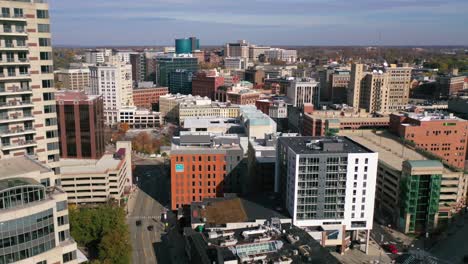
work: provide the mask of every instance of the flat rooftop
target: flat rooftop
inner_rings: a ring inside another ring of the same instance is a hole
[[[196,252],[205,263],[225,263],[231,261],[238,263],[245,261],[249,263],[257,263],[252,261],[252,257],[259,257],[263,259],[265,263],[280,263],[277,261],[286,261],[284,263],[317,263],[336,264],[340,262],[334,257],[305,231],[290,224],[281,224],[272,228],[266,226],[235,229],[222,232],[206,232],[208,231],[198,232],[188,228],[184,229],[184,234],[192,245],[192,250],[196,250]],[[292,254],[295,250],[300,254]]]
[[[61,165],[61,174],[74,174],[74,175],[82,173],[105,173],[109,170],[114,170],[118,169],[118,167],[122,160],[118,158],[114,158],[114,154],[104,154],[100,160],[82,159],[60,159]]]
[[[219,126],[228,127],[238,125],[240,123],[238,119],[232,118],[207,118],[191,117],[189,118],[185,118],[184,123],[184,128],[194,128],[207,127],[205,128],[214,127],[221,127]]]
[[[19,157],[6,158],[0,160],[0,179],[3,179],[15,177],[21,177],[22,175],[34,172],[45,173],[52,171],[45,166],[36,161],[24,156]]]
[[[412,119],[418,120],[423,122],[438,121],[452,121],[467,122],[467,121],[456,116],[452,114],[442,113],[439,112],[435,113],[426,113],[428,112],[422,114],[410,113],[395,114],[402,117],[405,116]],[[407,125],[409,126],[411,124],[407,124],[403,123],[402,125]]]
[[[389,115],[375,116],[369,113],[354,113],[353,111],[331,110],[324,110],[322,111],[314,111],[311,113],[304,113],[308,116],[314,118],[333,119],[337,119],[341,121],[345,121],[349,122],[356,121],[354,122],[361,121],[390,121]]]
[[[403,161],[408,160],[418,161],[419,160],[428,160],[428,158],[414,150],[403,145],[396,136],[388,132],[380,132],[374,133],[369,130],[349,131],[340,131],[340,135],[345,136],[374,151],[379,153],[379,160],[387,164],[397,170],[401,170]]]
[[[289,219],[291,218],[287,215],[280,212],[285,211],[278,202],[275,196],[271,199],[263,198],[259,201],[260,198],[256,197],[249,200],[247,199],[235,197],[225,197],[221,198],[211,198],[205,199],[201,202],[193,203],[191,205],[191,224],[204,223],[208,226],[222,226],[231,223],[256,222],[254,220],[261,219],[265,220],[274,217],[282,219]],[[201,221],[205,218],[206,222]]]
[[[314,154],[337,153],[370,153],[374,152],[355,142],[346,137],[279,137],[278,142],[291,148],[296,154]]]

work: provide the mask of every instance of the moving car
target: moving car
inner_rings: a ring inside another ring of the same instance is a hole
[[[154,226],[152,225],[150,225],[147,227],[148,231],[153,231],[154,230]]]
[[[140,226],[141,224],[141,220],[137,220],[136,222],[136,226]]]

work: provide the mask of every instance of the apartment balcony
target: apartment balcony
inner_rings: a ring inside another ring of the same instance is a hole
[[[25,58],[13,59],[15,58],[7,58],[7,60],[0,60],[0,66],[17,65],[23,66],[24,65],[30,65],[30,63],[29,59]]]
[[[15,45],[10,43],[8,43],[1,46],[0,45],[0,50],[9,51],[28,51],[29,48],[28,47],[26,44]]]
[[[30,108],[34,107],[34,104],[31,102],[33,101],[13,101],[9,102],[0,102],[0,109],[11,109],[26,108]]]
[[[2,143],[0,147],[0,148],[2,151],[18,149],[22,148],[33,147],[37,146],[37,142],[34,140],[20,140],[19,142],[13,143]]]
[[[13,88],[0,88],[0,96],[5,95],[11,95],[28,94],[32,94],[32,89],[29,87],[15,87]]]
[[[4,29],[3,32],[0,32],[1,37],[2,36],[18,36],[27,37],[28,35],[28,33],[24,30],[18,30]]]
[[[27,21],[25,16],[23,15],[16,14],[0,13],[0,21],[10,21],[21,22],[25,22]]]
[[[29,73],[23,72],[25,73],[7,73],[9,74],[0,73],[0,80],[4,81],[13,80],[18,80],[31,79],[31,75]]]
[[[21,112],[18,112],[11,115],[0,115],[0,124],[9,123],[16,123],[28,121],[34,121],[35,119],[35,117],[31,114],[26,115],[22,115]]]
[[[0,137],[11,137],[24,135],[31,134],[35,134],[36,132],[37,131],[33,128],[22,128],[18,129],[13,129],[4,131],[0,131]]]

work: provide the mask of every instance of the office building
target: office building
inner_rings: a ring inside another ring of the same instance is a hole
[[[277,132],[277,124],[270,117],[259,110],[253,105],[240,105],[240,111],[239,115],[240,115],[241,124],[244,126],[246,135],[250,138],[262,139],[265,138],[265,135],[273,134]]]
[[[104,124],[103,101],[102,96],[94,95],[87,95],[82,91],[60,91],[56,93],[58,124],[58,134],[60,138],[60,148],[61,158],[92,159],[98,159],[105,153],[104,128]]]
[[[214,98],[215,93],[220,86],[224,85],[224,77],[220,76],[218,72],[216,70],[208,72],[200,72],[195,75],[192,79],[192,94],[196,96],[207,97],[211,99],[215,99]]]
[[[186,69],[177,69],[177,70],[170,72],[169,75],[168,84],[169,92],[173,94],[192,94],[192,84],[193,72],[185,70]]]
[[[102,95],[103,99],[105,121],[106,125],[114,125],[117,123],[118,111],[121,107],[133,105],[132,72],[132,68],[130,64],[126,64],[117,62],[116,63],[99,65],[90,67],[90,88],[87,94],[96,95]]]
[[[61,159],[62,167],[61,178],[62,186],[68,196],[68,203],[72,204],[97,203],[107,203],[111,199],[119,200],[127,193],[129,192],[132,185],[132,181],[131,142],[123,141],[118,141],[116,144],[116,153],[106,153],[97,159]]]
[[[259,85],[263,85],[265,77],[265,73],[264,70],[255,68],[251,68],[246,70],[245,69],[245,73],[244,80],[249,82],[253,84],[255,86]]]
[[[149,87],[145,85],[137,88],[133,88],[132,93],[133,91],[133,98],[134,106],[141,108],[148,109],[155,109],[158,107],[156,107],[159,102],[159,97],[163,96],[169,93],[168,88],[169,87]]]
[[[255,105],[256,101],[260,99],[260,93],[254,90],[238,85],[237,85],[230,88],[226,91],[226,102],[231,102],[229,103],[240,105]]]
[[[188,117],[184,119],[183,127],[183,131],[198,132],[206,132],[220,135],[227,134],[244,134],[244,129],[240,122],[238,118],[220,118],[198,117]]]
[[[351,78],[350,72],[349,70],[345,70],[339,69],[330,74],[329,80],[328,85],[329,83],[328,90],[328,94],[330,95],[330,99],[332,103],[339,104],[348,102],[347,101],[347,94],[349,85]]]
[[[224,57],[223,61],[224,63],[224,68],[230,70],[241,70],[246,68],[247,66],[247,59],[239,57]]]
[[[384,225],[391,225],[406,233],[432,233],[437,229],[450,223],[453,217],[466,207],[467,178],[462,172],[454,171],[444,166],[440,161],[434,160],[430,157],[402,144],[399,138],[387,132],[357,131],[349,131],[339,133],[348,137],[371,150],[379,153],[376,193],[376,202],[375,206],[376,216]]]
[[[175,53],[178,54],[188,54],[193,52],[196,50],[200,50],[200,46],[199,41],[200,40],[195,37],[191,37],[189,38],[175,39]]]
[[[287,63],[295,63],[297,60],[297,51],[295,50],[288,50],[276,48],[271,48],[269,49],[264,51],[265,56],[267,61],[272,62],[279,61],[283,61]]]
[[[313,104],[314,108],[319,106],[320,91],[319,93],[319,83],[312,79],[308,78],[300,78],[302,79],[297,78],[290,82],[290,86],[287,89],[287,97],[289,102],[295,107],[302,109],[304,106],[304,104]]]
[[[446,76],[438,76],[437,79],[437,87],[440,94],[438,94],[445,97],[453,95],[464,89],[465,81],[465,76],[444,75]]]
[[[320,90],[320,100],[323,101],[330,101],[331,99],[331,95],[329,90],[330,80],[331,75],[334,71],[334,69],[332,68],[325,68],[327,69],[322,69],[318,71],[318,79]]]
[[[96,64],[105,63],[107,60],[112,54],[112,50],[110,49],[99,49],[97,50],[89,50],[85,51],[85,62],[91,64]]]
[[[371,113],[389,113],[404,109],[407,105],[409,101],[409,96],[412,67],[397,67],[397,65],[391,65],[387,67],[376,69],[371,72],[365,72],[363,64],[353,64],[351,70],[350,85],[348,93],[348,105],[353,106],[356,112],[361,108]]]
[[[77,249],[77,243],[71,238],[67,202],[67,194],[58,186],[54,186],[57,178],[54,172],[44,165],[25,156],[20,157],[2,158],[0,162],[0,217],[0,240],[2,244],[0,251],[0,263],[70,263],[75,264],[83,262],[88,259],[77,258],[79,255],[84,257]],[[30,6],[23,3],[10,6],[17,8],[23,7],[25,14],[30,14]],[[45,5],[33,5],[40,10],[47,10]]]
[[[240,40],[236,43],[228,43],[225,45],[224,52],[224,56],[227,57],[238,57],[249,60],[249,42],[248,44],[246,40]]]
[[[119,109],[118,118],[118,122],[128,124],[129,128],[136,129],[143,129],[160,127],[162,123],[160,112],[156,112],[149,109],[139,109],[135,106],[130,106],[128,107],[123,107]]]
[[[261,46],[251,45],[249,48],[249,59],[253,61],[259,61],[264,55],[265,57],[265,52],[271,48],[266,46]]]
[[[223,136],[213,137],[206,133],[201,132],[198,134],[183,134],[179,137],[174,137],[172,142],[171,153],[171,209],[175,210],[193,202],[199,202],[206,198],[220,197],[225,193],[236,192],[240,187],[240,181],[241,171],[238,165],[241,161],[243,157],[243,151],[237,136]]]
[[[356,114],[354,111],[334,110],[326,110],[322,111],[304,112],[303,119],[302,134],[305,136],[330,136],[335,135],[341,131],[346,130],[375,129],[389,129],[390,118],[388,115],[378,116],[362,111]]]
[[[132,80],[137,83],[142,82],[147,80],[146,75],[147,77],[147,66],[146,55],[143,51],[138,53],[130,54],[130,63],[132,67]]]
[[[198,63],[196,58],[188,56],[169,56],[165,57],[158,57],[156,62],[157,64],[156,75],[157,84],[161,86],[165,86],[171,88],[169,85],[170,83],[170,74],[174,72],[179,71],[179,73],[173,76],[173,81],[175,82],[177,77],[185,77],[184,82],[192,82],[188,80],[189,74],[193,74],[198,71],[199,68]],[[182,71],[185,70],[185,73]]]
[[[0,61],[3,66],[0,71],[0,159],[25,155],[36,156],[39,161],[46,164],[58,173],[59,148],[57,128],[57,122],[52,53],[49,12],[47,3],[40,3],[36,1],[0,1],[2,9],[0,20],[4,28],[0,34],[2,40]]]
[[[89,85],[89,79],[90,71],[87,67],[85,68],[81,68],[63,69],[54,71],[54,76],[57,90],[58,89],[82,90],[88,89]]]
[[[363,238],[367,254],[370,231],[373,225],[375,185],[376,181],[378,154],[345,137],[279,137],[277,145],[277,162],[275,186],[275,190],[282,194],[287,210],[292,217],[294,225],[311,228],[318,228],[328,231],[326,245],[340,246],[340,251],[344,252],[350,241]]]
[[[448,109],[449,111],[466,120],[468,120],[468,90],[464,90],[464,91],[459,92],[455,95],[450,97],[448,101]]]
[[[465,163],[467,150],[468,128],[468,121],[456,117],[452,114],[448,115],[443,113],[425,113],[421,114],[394,114],[390,115],[390,128],[393,133],[406,140],[411,142],[417,147],[432,153],[448,164],[463,170]]]

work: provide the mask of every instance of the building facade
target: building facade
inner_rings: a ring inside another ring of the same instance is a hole
[[[189,37],[191,38],[187,38],[175,39],[175,50],[176,54],[187,54],[191,53],[196,50],[198,50],[200,49],[200,45],[199,41],[200,40],[195,37]]]
[[[188,73],[192,74],[198,71],[199,67],[198,65],[197,58],[192,57],[188,56],[170,56],[166,57],[158,57],[156,63],[157,63],[156,74],[156,78],[158,86],[169,86],[170,73],[177,71],[181,71],[184,70]]]
[[[408,141],[412,142],[418,147],[434,154],[442,159],[447,163],[458,168],[463,169],[465,164],[467,150],[468,132],[468,121],[456,117],[452,114],[448,115],[435,113],[431,114],[426,113],[424,114],[394,114],[390,115],[390,127],[391,131]]]
[[[194,95],[198,95],[203,97],[207,97],[213,100],[214,98],[215,93],[220,86],[224,85],[224,77],[220,76],[217,76],[217,74],[208,74],[204,72],[202,72],[195,75],[192,80],[192,94]]]
[[[349,239],[356,239],[365,233],[366,249],[368,245],[368,239],[373,223],[375,189],[377,170],[378,154],[345,137],[332,138],[320,137],[285,137],[278,139],[275,190],[282,194],[287,209],[293,219],[293,224],[298,226],[317,227],[327,230],[333,230],[337,237],[328,237],[330,243],[341,246],[342,253],[347,246]]]
[[[131,91],[133,91],[133,98],[134,106],[141,108],[148,109],[155,109],[155,107],[159,102],[159,98],[169,93],[168,87],[144,87],[140,88],[135,88]]]
[[[162,123],[161,116],[159,112],[152,111],[148,109],[139,109],[135,106],[131,107],[124,107],[119,110],[118,122],[128,124],[130,128],[135,129],[139,129],[154,128],[159,127]]]
[[[59,150],[58,133],[53,68],[51,38],[48,4],[35,1],[0,1],[2,12],[0,20],[4,30],[0,33],[1,43],[0,92],[0,159],[8,157],[27,155],[37,156],[38,160],[46,164],[58,173]]]
[[[58,124],[59,129],[58,133],[60,137],[60,152],[62,158],[93,159],[98,159],[105,153],[104,128],[104,116],[102,96],[92,95],[87,95],[82,91],[60,91],[56,93],[57,102]]]
[[[114,125],[117,123],[118,111],[121,107],[133,105],[133,98],[132,69],[131,65],[118,62],[113,64],[99,65],[90,67],[90,89],[87,94],[96,95],[102,95],[103,99],[105,121],[106,125]]]
[[[304,106],[304,104],[312,104],[316,107],[320,106],[319,105],[320,92],[319,91],[319,83],[312,79],[303,78],[301,79],[296,79],[290,83],[290,85],[287,89],[287,96],[290,103],[295,107],[302,109]]]
[[[58,186],[54,186],[58,176],[47,167],[35,160],[24,156],[0,159],[0,211],[0,240],[2,244],[0,250],[0,263],[18,263],[22,264],[37,263],[70,263],[75,264],[83,262],[78,259],[77,243],[71,238],[67,202],[67,194]]]
[[[240,146],[238,137],[217,137],[213,138],[208,134],[188,134],[173,138],[171,150],[171,209],[175,210],[193,202],[199,202],[206,198],[221,197],[225,193],[235,192],[239,190],[241,184],[240,179],[241,175],[239,167],[243,157],[243,151]]]
[[[132,80],[135,82],[142,82],[147,80],[147,67],[146,54],[142,52],[141,52],[134,54],[130,54],[130,63],[132,67]]]
[[[96,203],[105,203],[112,199],[120,200],[131,189],[132,181],[131,142],[123,141],[118,141],[116,144],[116,153],[107,153],[97,159],[62,159],[62,176],[61,174],[62,187],[68,196],[68,202],[71,204]]]
[[[54,71],[54,75],[56,83],[56,88],[59,89],[84,90],[88,89],[90,81],[89,80],[90,71],[89,68],[79,68],[77,69],[63,69]]]

